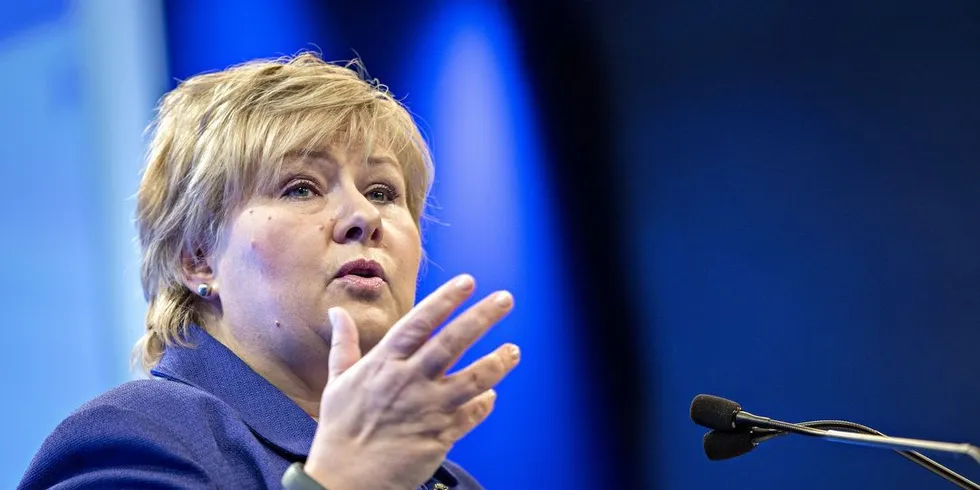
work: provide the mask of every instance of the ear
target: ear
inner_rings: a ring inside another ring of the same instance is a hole
[[[202,296],[213,298],[216,294],[217,290],[217,286],[215,282],[214,270],[209,261],[209,259],[199,247],[185,247],[181,253],[181,271],[184,284],[193,292]],[[201,295],[198,288],[202,285],[206,285],[209,289],[210,293],[207,295]]]

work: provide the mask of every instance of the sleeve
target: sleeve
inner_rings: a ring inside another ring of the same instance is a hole
[[[458,464],[448,459],[443,463],[446,468],[450,470],[453,475],[458,481],[457,488],[468,490],[483,490],[483,486],[470,474]]]
[[[153,489],[216,488],[205,469],[194,460],[192,453],[171,430],[150,418],[132,410],[109,406],[101,406],[74,414],[60,424],[44,442],[25,474],[17,489],[113,489],[132,488]]]

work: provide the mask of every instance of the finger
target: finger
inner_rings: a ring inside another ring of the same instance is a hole
[[[357,362],[361,357],[358,331],[352,318],[343,308],[335,307],[328,310],[328,314],[332,328],[331,345],[329,356],[329,373],[328,384],[333,381]]]
[[[413,358],[423,373],[433,379],[442,376],[476,340],[488,331],[490,327],[502,319],[513,307],[513,297],[509,292],[501,291],[488,296],[461,314],[445,327],[430,341],[424,344]]]
[[[495,390],[488,390],[480,394],[458,409],[454,414],[454,419],[451,427],[445,435],[449,440],[450,443],[454,443],[466,435],[487,419],[494,409],[497,396]]]
[[[475,287],[475,282],[471,275],[463,274],[444,284],[418,304],[389,330],[378,345],[380,351],[398,358],[406,358],[412,355],[424,344],[428,341],[433,331],[447,319],[451,313],[471,295]]]
[[[449,405],[447,408],[452,409],[462,406],[494,387],[516,367],[520,360],[520,349],[515,345],[507,343],[461,370],[444,379],[443,384],[447,393],[446,400]]]

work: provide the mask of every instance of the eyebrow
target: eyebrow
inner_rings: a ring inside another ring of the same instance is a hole
[[[389,165],[394,167],[399,170],[403,170],[401,166],[395,158],[385,155],[372,155],[367,159],[367,163],[371,166],[376,166]]]

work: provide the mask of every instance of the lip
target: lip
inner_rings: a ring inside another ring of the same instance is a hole
[[[385,271],[381,264],[373,260],[361,258],[347,262],[340,268],[334,278],[344,278],[345,276],[362,277],[374,277],[379,278],[384,282],[388,282]]]

